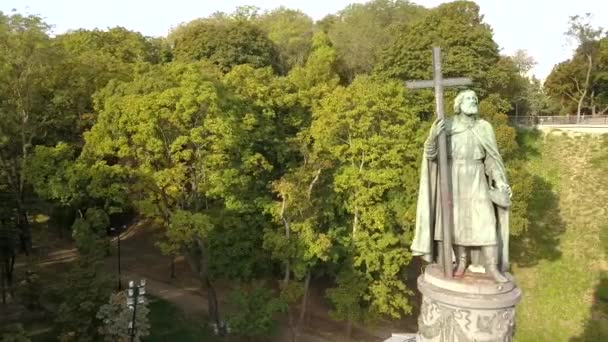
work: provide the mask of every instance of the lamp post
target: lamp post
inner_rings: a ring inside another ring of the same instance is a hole
[[[137,304],[144,304],[145,300],[144,296],[146,292],[145,290],[146,280],[141,278],[139,285],[135,287],[135,282],[130,280],[129,284],[129,288],[127,290],[127,306],[133,311],[131,320],[128,327],[129,329],[130,341],[133,342],[135,341],[135,337],[137,334],[136,322]]]
[[[126,230],[126,225],[122,225],[122,230],[119,228],[110,227],[110,231],[116,231],[118,232],[117,237],[117,262],[118,282],[118,290],[120,291],[122,290],[121,277],[121,235],[124,230]]]
[[[211,326],[215,335],[218,336],[222,336],[231,333],[231,329],[227,322],[225,321],[221,321],[220,320],[219,327],[217,323],[211,323]]]

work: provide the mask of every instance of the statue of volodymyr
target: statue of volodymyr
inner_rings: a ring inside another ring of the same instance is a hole
[[[478,99],[474,91],[466,90],[459,93],[455,100],[453,118],[437,121],[433,125],[424,146],[424,156],[421,169],[420,186],[417,210],[415,237],[411,247],[413,255],[418,255],[430,262],[441,261],[441,244],[443,232],[441,216],[441,201],[438,184],[437,153],[437,136],[444,131],[447,136],[447,152],[452,186],[451,190],[453,207],[453,244],[457,262],[454,277],[462,277],[467,269],[467,250],[481,250],[482,257],[486,272],[498,282],[509,281],[500,271],[506,271],[508,264],[508,209],[510,205],[511,190],[507,182],[506,171],[496,143],[495,135],[492,126],[478,116]]]

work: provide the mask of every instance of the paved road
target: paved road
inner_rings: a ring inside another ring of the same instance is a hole
[[[556,131],[562,131],[568,133],[573,133],[596,134],[603,134],[608,133],[608,125],[584,125],[539,125],[535,127],[540,130],[545,132]]]

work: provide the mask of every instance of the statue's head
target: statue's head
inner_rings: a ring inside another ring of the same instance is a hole
[[[454,114],[458,114],[473,115],[478,114],[478,99],[476,93],[472,90],[464,90],[459,93],[456,98],[454,102]]]

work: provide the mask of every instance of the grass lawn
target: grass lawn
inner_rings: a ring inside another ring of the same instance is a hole
[[[527,166],[535,181],[533,200],[529,208],[530,225],[525,233],[513,243],[513,251],[515,256],[513,272],[523,292],[523,301],[518,305],[516,321],[516,340],[520,342],[553,341],[608,341],[608,295],[608,260],[606,255],[608,227],[608,164],[596,161],[608,156],[605,137],[591,136],[568,137],[558,132],[545,136],[529,136],[522,141],[530,151]]]

